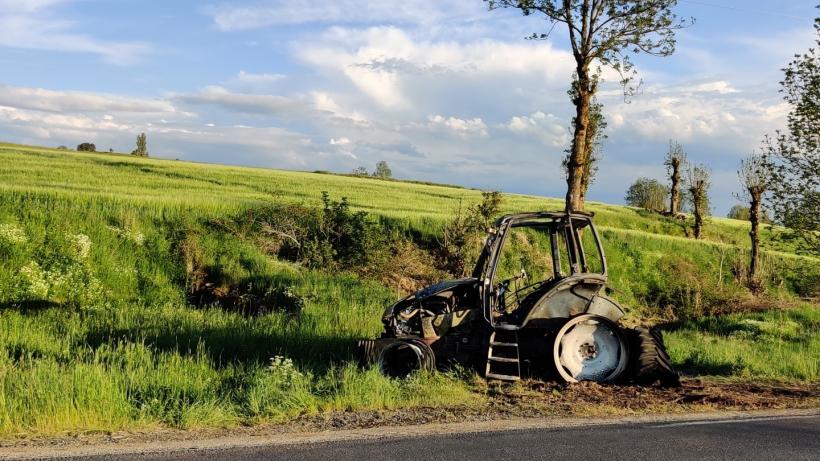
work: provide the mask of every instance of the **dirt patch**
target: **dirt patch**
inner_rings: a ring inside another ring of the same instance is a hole
[[[484,405],[443,408],[428,408],[418,407],[405,409],[353,412],[336,412],[318,415],[307,415],[285,424],[262,424],[229,428],[215,428],[191,430],[160,428],[138,432],[104,432],[68,434],[59,437],[0,440],[0,447],[66,447],[113,443],[113,444],[177,440],[196,440],[223,437],[250,437],[275,434],[300,433],[393,426],[394,427],[438,423],[475,422],[523,418],[632,416],[652,414],[693,413],[779,409],[820,408],[820,384],[748,383],[711,380],[689,379],[683,381],[682,387],[673,389],[650,387],[605,385],[593,383],[562,385],[532,381],[509,386],[488,386],[482,382],[476,386],[488,396]]]

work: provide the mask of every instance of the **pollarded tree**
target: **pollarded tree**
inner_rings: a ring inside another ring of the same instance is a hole
[[[667,168],[671,183],[670,192],[670,201],[669,214],[674,216],[680,212],[681,196],[680,192],[682,171],[686,168],[687,157],[682,145],[676,141],[670,140],[669,145],[669,149],[666,156],[664,164]]]
[[[701,238],[702,234],[703,224],[704,217],[708,215],[708,206],[709,202],[708,195],[710,184],[711,173],[705,166],[701,165],[687,167],[687,181],[692,207],[695,222],[694,233],[695,238]]]
[[[762,210],[762,204],[763,196],[768,187],[771,176],[769,166],[761,155],[753,154],[741,161],[741,166],[738,174],[743,190],[742,197],[749,202],[749,220],[751,224],[750,236],[751,242],[751,257],[748,269],[748,285],[751,290],[756,292],[760,290],[761,286],[758,276],[759,246],[759,226],[763,217]]]
[[[772,179],[770,183],[772,216],[774,220],[783,224],[799,236],[805,250],[820,255],[820,16],[814,23],[817,48],[810,48],[806,53],[799,55],[784,69],[785,77],[781,84],[785,99],[792,107],[787,119],[787,132],[778,132],[776,136],[764,140],[764,154],[772,170]]]
[[[550,24],[549,32],[532,34],[534,39],[547,39],[558,22],[566,26],[574,60],[578,86],[577,96],[573,101],[575,108],[574,130],[567,170],[567,181],[566,210],[579,211],[584,209],[584,172],[589,162],[589,150],[585,146],[589,140],[587,132],[590,126],[590,109],[597,91],[601,66],[612,68],[621,75],[621,82],[627,95],[633,93],[636,87],[634,67],[630,59],[629,53],[645,53],[656,56],[670,56],[675,50],[674,31],[685,26],[688,21],[680,20],[672,11],[678,0],[485,0],[491,9],[502,8],[518,8],[524,15],[543,14]]]

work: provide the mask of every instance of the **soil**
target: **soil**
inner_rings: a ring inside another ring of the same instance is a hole
[[[667,389],[655,387],[604,385],[595,383],[564,385],[534,381],[521,382],[510,386],[487,385],[482,382],[477,385],[487,396],[486,404],[478,406],[460,406],[445,408],[429,408],[419,407],[392,410],[344,412],[302,416],[289,423],[189,430],[158,428],[142,431],[75,433],[45,438],[21,438],[0,440],[0,447],[73,447],[103,444],[141,443],[156,441],[212,439],[222,437],[248,437],[276,434],[301,433],[381,427],[394,427],[436,423],[473,422],[529,418],[560,417],[607,417],[658,414],[810,408],[820,408],[820,383],[748,383],[732,381],[685,379],[680,388]]]

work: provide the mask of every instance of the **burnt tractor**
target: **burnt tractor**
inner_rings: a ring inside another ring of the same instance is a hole
[[[384,374],[393,377],[403,377],[417,370],[445,369],[455,364],[474,368],[489,380],[516,381],[525,376],[575,382],[579,381],[660,383],[664,385],[678,385],[678,375],[672,368],[660,334],[645,328],[628,329],[618,324],[625,310],[607,295],[607,264],[600,238],[593,225],[591,213],[534,212],[504,216],[490,230],[471,277],[437,283],[406,297],[386,309],[383,316],[384,331],[380,339],[360,341],[360,358],[365,363],[376,363]]]

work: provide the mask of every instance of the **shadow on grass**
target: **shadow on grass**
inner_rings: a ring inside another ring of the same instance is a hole
[[[736,363],[723,361],[705,360],[699,357],[693,357],[689,356],[681,363],[676,363],[675,366],[680,372],[686,375],[705,376],[733,376],[737,375],[740,365]]]

